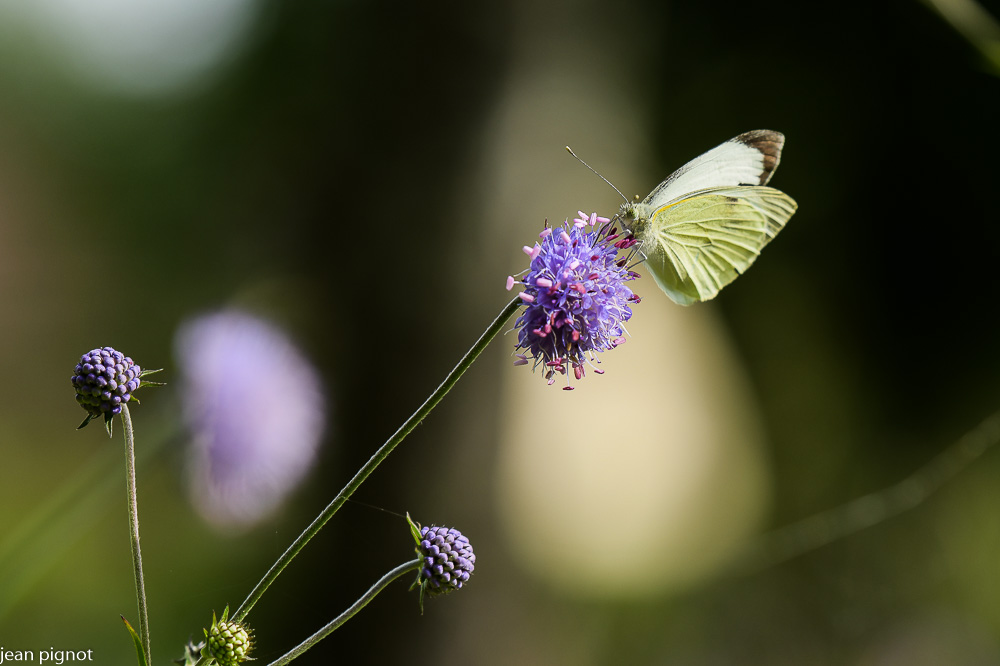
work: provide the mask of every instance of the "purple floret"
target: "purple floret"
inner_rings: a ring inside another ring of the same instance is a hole
[[[121,403],[127,402],[132,398],[131,393],[139,388],[141,369],[128,357],[110,347],[96,348],[83,355],[76,366],[71,381],[76,392],[76,400],[92,417],[116,415],[122,412]]]
[[[461,588],[469,579],[474,570],[476,558],[469,540],[456,529],[430,526],[420,528],[421,540],[417,549],[422,558],[423,564],[418,581],[424,592],[430,595],[444,594]]]
[[[546,228],[541,234],[541,242],[523,249],[531,259],[530,268],[519,281],[526,289],[518,295],[526,303],[526,309],[516,323],[518,334],[517,349],[526,351],[518,355],[514,365],[527,365],[532,358],[535,367],[544,364],[547,383],[554,383],[556,374],[568,375],[569,368],[577,380],[584,376],[584,365],[596,361],[596,353],[610,350],[625,341],[624,323],[633,315],[629,303],[637,303],[641,300],[625,283],[640,277],[629,267],[638,242],[630,232],[617,229],[611,220],[593,214],[588,217],[581,212],[580,217],[557,228]],[[508,277],[508,289],[514,281]]]

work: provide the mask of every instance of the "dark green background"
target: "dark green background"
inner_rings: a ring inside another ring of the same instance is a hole
[[[460,271],[483,248],[461,242],[480,211],[455,209],[470,161],[490,163],[482,138],[523,67],[524,40],[571,35],[581,65],[621,88],[616,104],[655,120],[645,141],[658,164],[643,182],[653,183],[685,160],[741,131],[763,126],[784,131],[789,143],[775,184],[795,197],[801,209],[758,267],[715,302],[747,367],[766,428],[773,475],[771,526],[783,525],[896,482],[933,457],[1000,404],[996,318],[1000,232],[997,215],[1000,79],[946,23],[922,3],[647,3],[261,3],[250,42],[221,70],[196,87],[142,98],[86,87],[28,39],[8,39],[0,48],[0,384],[0,540],[88,464],[119,465],[120,440],[109,444],[96,428],[73,432],[81,416],[68,382],[76,356],[96,345],[112,344],[173,381],[172,335],[184,318],[241,299],[281,320],[320,367],[330,389],[331,430],[318,467],[281,513],[248,535],[215,535],[191,512],[182,488],[183,441],[174,436],[178,402],[172,388],[146,394],[134,413],[140,442],[167,441],[138,471],[155,663],[166,663],[227,603],[235,604],[349,476],[425,397],[505,302],[500,273],[489,284],[468,284]],[[607,604],[569,600],[517,569],[485,500],[470,500],[465,489],[489,486],[494,441],[449,441],[447,424],[463,415],[447,402],[366,485],[357,499],[395,511],[463,517],[481,563],[470,588],[419,613],[399,582],[301,663],[524,663],[525,654],[574,663],[573,631],[605,636],[589,663],[787,664],[1000,662],[999,458],[994,451],[915,511],[761,573],[731,577],[656,602]],[[128,664],[132,648],[117,616],[136,614],[117,468],[102,502],[81,506],[76,530],[51,537],[19,562],[53,559],[0,615],[0,643],[11,649],[93,649],[109,664]],[[349,503],[259,604],[251,618],[264,664],[312,633],[411,552],[407,528],[397,516]],[[510,338],[498,342],[458,389],[491,420],[497,390],[491,376],[506,359]],[[553,623],[531,627],[544,652],[524,643],[520,603]],[[910,651],[873,661],[872,642],[897,633]],[[466,446],[480,452],[458,480],[448,461]],[[23,579],[15,564],[0,564],[0,577],[9,592]],[[602,140],[551,133],[552,149]],[[957,514],[961,540],[935,526]],[[585,106],[594,92],[582,86],[572,94]],[[551,218],[578,204],[557,200]],[[494,248],[503,266],[516,248]]]

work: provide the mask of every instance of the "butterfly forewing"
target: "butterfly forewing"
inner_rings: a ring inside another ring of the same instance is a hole
[[[737,136],[692,160],[673,173],[647,196],[642,203],[654,209],[681,198],[695,191],[724,187],[765,185],[778,165],[785,138],[781,133],[769,130],[754,130]]]
[[[676,302],[683,305],[710,299],[752,264],[761,250],[781,229],[798,207],[795,201],[780,191],[769,187],[753,186],[716,188],[690,193],[678,201],[660,207],[653,211],[640,236],[647,259],[646,264],[658,285]]]

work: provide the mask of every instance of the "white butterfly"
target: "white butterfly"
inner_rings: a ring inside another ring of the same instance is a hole
[[[796,202],[781,191],[765,186],[779,163],[784,140],[782,133],[768,130],[756,130],[741,134],[694,159],[673,173],[640,202],[628,202],[622,205],[619,217],[641,242],[648,269],[658,285],[676,303],[686,305],[711,299],[755,261],[761,250],[783,227],[798,207]]]

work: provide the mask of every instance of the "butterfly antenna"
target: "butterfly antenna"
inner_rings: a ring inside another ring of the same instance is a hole
[[[566,150],[582,164],[615,190],[625,201],[627,203],[629,203],[629,199],[616,187],[612,183],[583,160],[568,146],[565,146]]]

